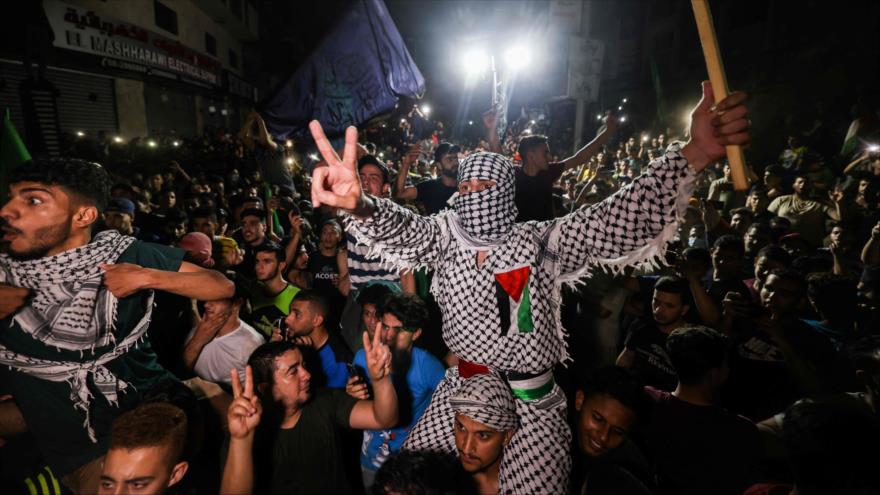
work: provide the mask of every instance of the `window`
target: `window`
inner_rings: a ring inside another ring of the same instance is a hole
[[[155,22],[156,26],[176,35],[178,34],[178,24],[177,13],[173,10],[159,1],[158,0],[154,0]]]
[[[215,56],[217,55],[217,51],[216,40],[210,33],[205,33],[205,49],[208,54]]]
[[[231,49],[230,49],[228,53],[229,57],[229,65],[232,67],[237,69],[239,64],[238,60],[238,56],[236,52]]]

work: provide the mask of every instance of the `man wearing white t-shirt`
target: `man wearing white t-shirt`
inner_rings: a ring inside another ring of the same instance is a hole
[[[233,298],[209,301],[205,303],[205,313],[189,336],[183,352],[183,360],[187,370],[193,370],[198,377],[208,381],[230,385],[230,369],[237,369],[243,380],[246,362],[254,349],[264,343],[264,338],[259,332],[239,318],[239,312],[244,296],[237,291]]]

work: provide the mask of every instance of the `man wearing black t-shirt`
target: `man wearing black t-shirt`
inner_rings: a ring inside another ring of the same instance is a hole
[[[692,326],[678,329],[668,336],[666,348],[679,380],[676,389],[671,393],[648,388],[656,402],[647,433],[647,443],[655,462],[659,482],[665,493],[690,494],[740,494],[759,479],[755,468],[760,465],[763,449],[757,426],[747,419],[727,411],[718,405],[721,389],[729,374],[727,341],[721,333],[706,327]]]
[[[397,396],[391,379],[391,352],[380,340],[380,332],[375,332],[372,342],[364,333],[365,356],[373,393],[373,400],[357,400],[340,390],[312,389],[311,376],[304,362],[302,348],[288,342],[271,342],[258,347],[250,357],[244,389],[240,384],[237,373],[232,373],[234,397],[228,413],[230,440],[220,493],[325,493],[344,494],[352,492],[352,485],[345,471],[342,432],[346,429],[387,429],[395,426],[398,420]],[[265,405],[267,410],[264,416],[261,405]],[[257,425],[262,425],[256,436]]]
[[[676,375],[666,351],[666,339],[670,332],[686,324],[684,317],[690,308],[690,293],[687,281],[677,276],[664,276],[659,279],[655,285],[652,303],[653,322],[640,318],[630,326],[624,349],[617,359],[616,365],[634,371],[646,384],[659,389],[670,391],[674,389],[677,381]]]
[[[573,168],[585,163],[600,151],[603,145],[615,131],[617,127],[617,118],[613,115],[606,118],[606,126],[597,137],[574,155],[559,162],[550,162],[550,151],[546,136],[536,135],[525,137],[519,142],[518,153],[522,160],[522,167],[517,169],[515,177],[516,184],[515,202],[518,210],[517,222],[532,220],[549,220],[555,217],[553,209],[553,186],[565,170]]]
[[[264,210],[257,208],[250,208],[242,211],[241,216],[240,244],[244,249],[245,253],[243,261],[235,267],[236,272],[247,279],[254,279],[255,275],[255,249],[267,242],[267,233],[266,214]]]
[[[395,198],[401,200],[415,200],[422,203],[426,214],[431,215],[437,213],[446,207],[449,199],[457,190],[458,184],[459,146],[449,143],[441,143],[434,152],[434,162],[441,174],[438,178],[420,183],[413,186],[406,186],[406,178],[410,167],[417,157],[416,153],[411,152],[404,156],[396,182],[395,193]]]

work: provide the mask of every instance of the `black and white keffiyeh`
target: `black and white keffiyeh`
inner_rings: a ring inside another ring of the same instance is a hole
[[[104,263],[113,263],[136,239],[111,231],[98,233],[89,244],[49,257],[25,261],[14,260],[7,255],[0,255],[0,283],[32,289],[34,297],[13,316],[13,320],[27,334],[48,347],[69,351],[80,351],[81,361],[43,359],[21,354],[0,345],[0,364],[41,379],[57,382],[67,381],[71,388],[70,398],[74,408],[83,412],[85,416],[84,425],[91,440],[96,443],[95,433],[90,423],[89,407],[92,396],[89,386],[89,380],[108,402],[116,404],[119,392],[126,389],[129,385],[114,375],[104,365],[124,354],[144,337],[150,320],[153,301],[152,291],[148,296],[143,317],[121,341],[117,342],[113,333],[117,312],[118,299],[103,285],[103,272],[99,266]],[[103,353],[86,358],[85,350],[93,354],[97,350]]]
[[[513,167],[509,160],[500,154],[484,152],[478,152],[468,156],[459,167],[459,182],[465,182],[474,179],[495,181],[497,185],[483,191],[464,194],[455,193],[449,200],[455,211],[449,216],[453,234],[464,248],[476,250],[488,250],[501,245],[512,229],[518,212],[514,201],[515,187]]]
[[[116,315],[117,299],[103,285],[103,272],[99,266],[103,263],[113,263],[136,240],[112,230],[99,233],[89,244],[52,256],[24,261],[14,260],[7,255],[0,255],[0,283],[31,289],[35,297],[15,314],[14,320],[25,332],[44,344],[61,349],[74,351],[91,350],[111,344],[113,340],[112,330]]]
[[[499,431],[507,431],[516,429],[519,424],[515,401],[508,383],[504,379],[493,373],[476,375],[463,381],[461,386],[455,394],[449,398],[449,404],[454,413],[461,414],[484,425]]]
[[[375,213],[368,219],[346,218],[347,228],[358,239],[371,246],[371,252],[399,268],[425,267],[435,270],[431,291],[442,311],[444,342],[457,357],[502,372],[543,374],[568,357],[560,314],[562,284],[578,282],[598,267],[618,274],[627,268],[662,261],[667,243],[675,234],[693,188],[695,173],[674,144],[633,182],[605,200],[550,221],[514,223],[513,194],[512,170],[490,165],[499,162],[490,155],[478,154],[463,163],[461,179],[478,178],[496,180],[499,187],[454,198],[454,210],[424,218],[388,201],[377,199]],[[557,384],[548,396],[534,400],[514,399],[521,424],[506,450],[499,474],[500,493],[565,493],[571,464],[565,398]],[[407,438],[405,448],[416,450],[440,450],[453,453],[455,449],[449,400],[464,382],[453,367],[432,395],[431,403]],[[481,265],[476,262],[474,249],[491,251]],[[511,202],[505,202],[504,185],[510,183]],[[496,204],[483,200],[487,195],[495,198]]]

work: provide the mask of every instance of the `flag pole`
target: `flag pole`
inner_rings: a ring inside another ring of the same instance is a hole
[[[716,104],[728,96],[729,91],[725,72],[710,10],[707,0],[691,0],[709,77],[711,82]],[[726,145],[726,152],[731,171],[735,190],[740,191],[747,190],[749,186],[746,171],[745,162],[741,146],[737,145]]]

